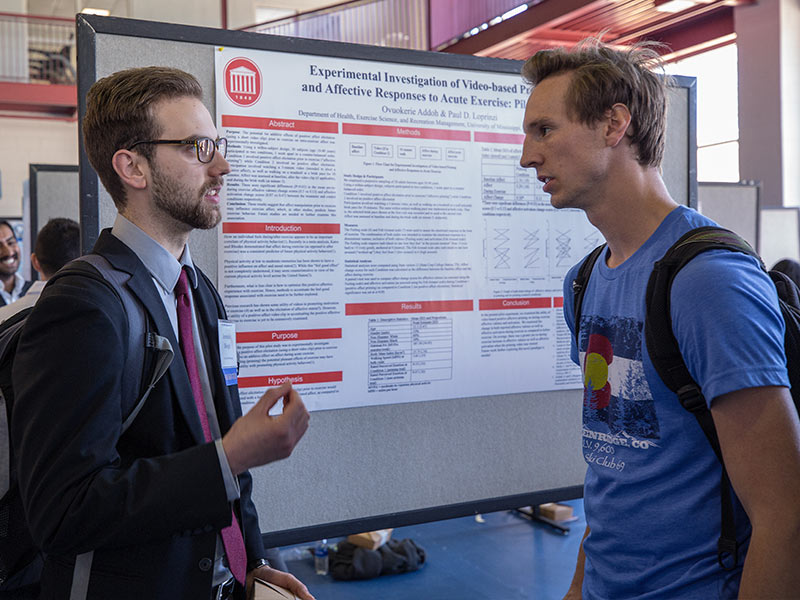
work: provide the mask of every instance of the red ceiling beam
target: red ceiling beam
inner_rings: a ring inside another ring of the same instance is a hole
[[[544,0],[512,18],[497,24],[475,35],[460,40],[452,45],[441,50],[443,52],[463,54],[474,54],[484,49],[507,40],[513,37],[546,25],[552,26],[552,22],[574,11],[590,10],[605,4],[605,0]]]
[[[730,9],[730,7],[722,3],[715,0],[709,0],[708,4],[701,4],[677,13],[665,15],[663,19],[660,19],[647,25],[639,26],[629,33],[623,34],[614,39],[614,43],[623,45],[632,43],[640,39],[655,39],[660,32],[675,27],[679,27],[685,23],[704,18],[722,9]]]
[[[0,111],[46,114],[55,118],[74,117],[77,112],[77,87],[73,85],[37,84],[10,82],[0,82]]]
[[[669,46],[673,55],[685,57],[687,51],[691,53],[691,49],[700,46],[706,47],[709,42],[726,38],[730,39],[730,35],[735,34],[734,11],[733,7],[728,6],[704,16],[655,33],[650,39],[662,42]]]
[[[2,17],[4,21],[8,21],[8,18],[14,19],[34,21],[38,20],[47,22],[60,21],[72,24],[76,23],[74,18],[50,16],[46,16],[26,14],[16,13],[0,12],[0,17]]]

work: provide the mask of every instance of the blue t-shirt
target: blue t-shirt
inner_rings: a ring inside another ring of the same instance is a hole
[[[585,542],[584,599],[736,598],[742,570],[725,571],[718,566],[716,545],[720,532],[720,465],[699,425],[658,377],[648,356],[643,333],[646,285],[654,264],[686,230],[715,223],[688,208],[680,206],[670,213],[643,246],[622,264],[611,270],[603,259],[597,261],[584,296],[579,348],[573,342],[572,359],[581,366],[584,377],[583,453],[588,466],[585,482],[585,511],[590,533]],[[673,328],[687,366],[709,402],[723,394],[745,388],[774,385],[789,387],[783,345],[784,327],[774,287],[753,257],[720,249],[701,254],[684,267],[674,280],[671,296]],[[571,284],[577,272],[577,265],[567,275],[563,289],[566,323],[575,334]],[[736,520],[739,540],[749,543],[750,527],[741,505],[736,500]]]

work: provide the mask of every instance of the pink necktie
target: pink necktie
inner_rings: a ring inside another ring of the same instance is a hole
[[[191,305],[189,294],[188,277],[185,269],[182,269],[175,291],[177,302],[177,313],[180,344],[190,381],[198,414],[201,422],[206,442],[213,441],[209,425],[198,368],[193,338]],[[236,516],[232,510],[232,524],[221,531],[223,543],[231,571],[237,581],[244,584],[246,575],[246,552],[242,535]]]

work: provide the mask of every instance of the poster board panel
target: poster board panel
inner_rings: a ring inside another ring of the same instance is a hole
[[[720,225],[737,233],[741,236],[754,248],[759,248],[759,208],[760,184],[750,183],[698,182],[698,212],[712,219]]]
[[[765,208],[760,211],[760,238],[759,253],[766,266],[770,268],[782,259],[788,258],[800,261],[800,209],[793,207],[783,208]]]

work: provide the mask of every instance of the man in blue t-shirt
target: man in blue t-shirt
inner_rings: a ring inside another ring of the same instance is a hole
[[[555,208],[581,208],[606,239],[609,246],[595,266],[584,297],[581,322],[574,323],[571,284],[578,267],[568,273],[564,288],[565,317],[570,328],[581,332],[571,354],[584,373],[582,449],[588,466],[584,489],[587,526],[568,598],[600,599],[647,598],[786,598],[798,595],[800,575],[794,564],[800,553],[800,427],[790,394],[783,345],[784,326],[773,285],[752,257],[727,251],[709,251],[692,260],[676,277],[672,290],[671,319],[684,360],[708,401],[736,498],[737,535],[743,543],[739,568],[727,572],[718,565],[716,542],[720,533],[720,465],[695,418],[684,409],[654,371],[643,336],[646,285],[654,263],[687,230],[713,222],[672,200],[660,175],[666,127],[666,82],[650,70],[659,61],[655,47],[644,45],[617,51],[595,40],[587,40],[571,51],[560,49],[539,52],[525,63],[522,75],[534,86],[525,111],[521,166],[535,169]]]

